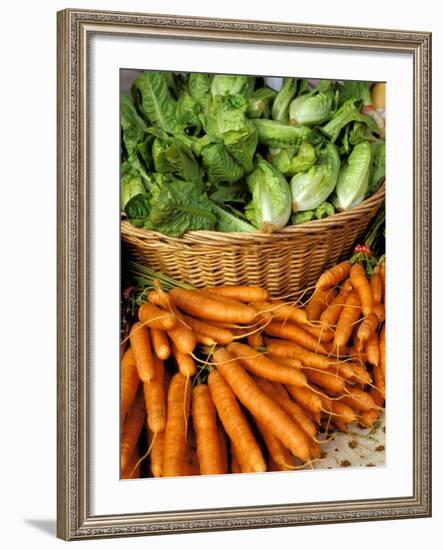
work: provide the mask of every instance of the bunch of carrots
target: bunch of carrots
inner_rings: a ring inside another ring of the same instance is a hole
[[[166,293],[158,284],[138,310],[138,320],[131,327],[121,362],[121,477],[127,479],[148,476],[159,477],[290,470],[304,467],[321,458],[321,446],[330,431],[347,431],[352,423],[371,428],[379,418],[385,403],[385,263],[376,264],[369,277],[361,262],[344,261],[325,271],[319,278],[309,299],[303,302],[304,294],[294,301],[270,298],[266,289],[254,286],[228,286],[199,289],[173,288]]]

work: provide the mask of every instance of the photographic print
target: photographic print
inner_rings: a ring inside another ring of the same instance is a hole
[[[58,536],[66,540],[275,527],[425,517],[431,514],[430,455],[430,344],[431,34],[426,32],[70,9],[58,12]]]
[[[385,465],[385,276],[387,260],[385,252],[385,164],[386,118],[384,82],[311,79],[304,74],[281,78],[258,75],[216,74],[120,69],[121,176],[121,361],[120,396],[121,479],[273,472],[379,466]]]

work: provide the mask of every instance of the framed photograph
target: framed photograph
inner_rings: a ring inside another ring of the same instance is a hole
[[[431,283],[430,279],[431,111],[431,34],[426,32],[322,26],[69,9],[58,13],[58,535],[65,540],[424,517],[431,516]]]

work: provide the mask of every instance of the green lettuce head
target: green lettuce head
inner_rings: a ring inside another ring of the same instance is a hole
[[[247,178],[247,183],[252,193],[252,200],[247,207],[246,214],[249,220],[258,228],[262,231],[268,233],[282,229],[287,223],[291,214],[291,195],[289,186],[284,176],[268,162],[259,157],[256,168]]]
[[[291,179],[292,207],[293,211],[297,212],[316,209],[319,205],[325,201],[335,188],[340,168],[340,158],[336,147],[332,143],[327,143],[319,153],[318,162],[307,171],[298,173]]]
[[[341,210],[347,210],[353,208],[359,204],[364,198],[368,189],[371,166],[371,145],[367,142],[363,142],[354,146],[346,162],[341,168],[336,189],[336,201],[337,207]]]

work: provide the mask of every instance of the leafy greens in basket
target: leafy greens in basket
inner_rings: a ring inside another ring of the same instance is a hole
[[[178,238],[189,230],[212,230],[228,232],[277,231],[288,225],[309,222],[355,206],[378,189],[385,175],[384,121],[372,105],[370,85],[366,82],[320,80],[314,87],[304,79],[284,78],[280,90],[272,89],[262,77],[228,75],[187,74],[145,70],[133,83],[131,96],[121,95],[121,206],[131,224]]]

